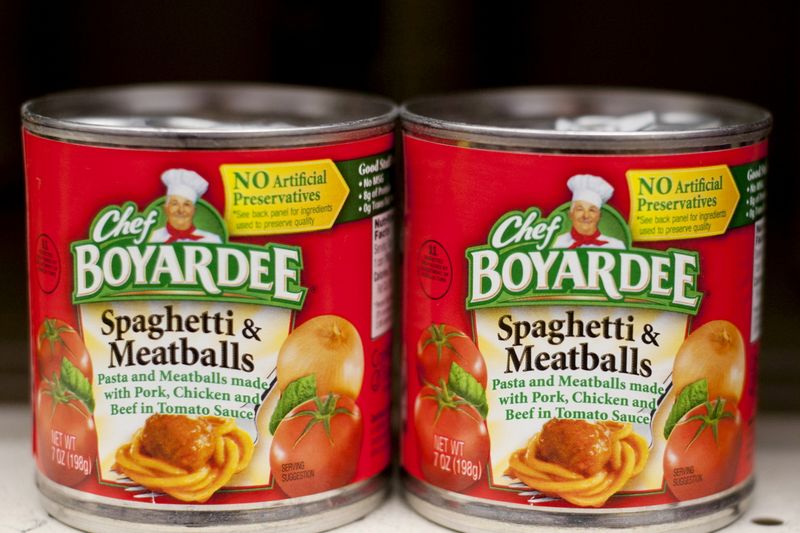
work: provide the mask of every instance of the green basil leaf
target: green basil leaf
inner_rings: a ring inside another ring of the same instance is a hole
[[[664,429],[664,437],[668,438],[675,426],[685,414],[695,407],[708,401],[708,393],[707,380],[704,378],[686,386],[679,394],[668,416]]]
[[[486,392],[476,378],[459,366],[454,361],[451,365],[448,381],[448,388],[473,406],[479,413],[485,419],[488,414],[488,403],[486,397]]]
[[[95,406],[94,401],[92,387],[90,382],[77,367],[64,357],[61,364],[61,374],[60,379],[65,388],[86,405],[90,412],[93,412]]]
[[[279,424],[289,412],[297,406],[317,396],[316,388],[316,380],[315,375],[311,374],[300,378],[292,382],[286,387],[281,395],[271,418],[269,428],[271,434],[274,434]]]

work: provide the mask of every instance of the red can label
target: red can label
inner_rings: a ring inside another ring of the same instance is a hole
[[[641,508],[717,495],[747,480],[752,472],[753,427],[763,268],[766,143],[728,150],[671,155],[561,155],[483,150],[444,144],[405,135],[407,177],[403,343],[405,348],[406,396],[404,407],[403,466],[409,474],[440,488],[483,499],[539,508]]]
[[[388,466],[390,454],[390,371],[393,226],[390,134],[355,142],[285,150],[195,151],[106,148],[51,140],[24,132],[28,202],[34,433],[34,450],[40,471],[56,484],[108,498],[142,503],[230,505],[271,501],[322,493],[375,476]]]

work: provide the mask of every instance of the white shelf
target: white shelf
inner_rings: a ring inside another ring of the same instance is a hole
[[[725,533],[777,533],[800,532],[800,415],[763,415],[758,418],[757,479],[754,502],[749,511],[735,523],[725,529]],[[3,474],[0,478],[0,533],[16,533],[32,531],[39,533],[61,533],[76,531],[52,519],[41,509],[33,479],[34,467],[30,450],[30,412],[25,406],[0,406],[0,470]],[[338,529],[336,533],[420,533],[449,531],[422,518],[409,508],[395,490],[391,497],[378,509],[363,519]],[[760,519],[776,520],[783,523],[772,526],[758,525],[753,521]]]

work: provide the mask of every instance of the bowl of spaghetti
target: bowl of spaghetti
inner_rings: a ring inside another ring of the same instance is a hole
[[[649,448],[645,439],[633,431],[631,423],[605,422],[594,423],[583,420],[551,419],[528,442],[526,446],[517,450],[511,454],[506,475],[518,479],[527,486],[548,495],[561,498],[579,507],[600,507],[644,469],[649,453]]]
[[[149,417],[142,428],[136,431],[131,440],[116,450],[114,470],[148,489],[165,493],[180,501],[203,503],[229,482],[233,475],[247,468],[253,455],[254,443],[249,434],[237,426],[234,419],[208,416],[195,418],[182,415],[165,415],[157,414]]]

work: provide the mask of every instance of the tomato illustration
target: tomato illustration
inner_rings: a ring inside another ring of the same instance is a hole
[[[93,418],[84,404],[56,382],[52,387],[43,387],[38,391],[36,408],[37,450],[38,461],[43,472],[53,481],[68,486],[74,486],[93,472],[97,453],[97,437]]]
[[[423,383],[438,386],[443,382],[447,382],[453,361],[474,377],[485,388],[487,384],[487,369],[482,355],[474,343],[466,334],[451,326],[444,324],[433,324],[424,330],[418,342],[417,349],[417,360],[419,376]]]
[[[82,339],[76,330],[64,321],[54,318],[46,318],[39,327],[37,335],[37,357],[39,372],[42,378],[51,380],[60,374],[63,357],[80,370],[83,375],[91,382],[92,378],[92,365],[90,357]]]
[[[275,432],[270,451],[270,464],[273,476],[280,487],[288,496],[295,497],[327,491],[346,484],[354,477],[360,454],[363,425],[360,409],[351,398],[330,393],[326,398],[316,397],[301,404],[291,410],[278,426]]]
[[[736,406],[731,400],[720,399],[697,406],[684,415],[674,428],[668,438],[664,455],[664,473],[668,487],[674,496],[680,501],[698,498],[717,493],[732,486],[736,472],[742,437],[740,415]]]
[[[421,389],[415,401],[414,414],[414,421],[420,449],[420,464],[424,477],[436,486],[455,491],[461,491],[471,486],[483,477],[489,453],[489,436],[484,422],[478,411],[466,401],[449,391],[446,385],[442,387],[425,386]]]

